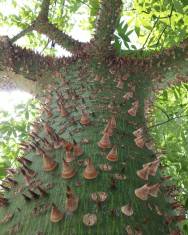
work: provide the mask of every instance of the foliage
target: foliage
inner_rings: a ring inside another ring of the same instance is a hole
[[[14,111],[9,112],[7,111],[2,111],[1,109],[0,116],[0,170],[0,178],[3,178],[5,175],[5,169],[8,167],[16,165],[15,158],[21,155],[21,151],[19,148],[19,144],[20,142],[28,139],[28,133],[30,129],[31,125],[31,123],[34,119],[36,117],[37,113],[38,102],[36,100],[32,99],[31,101],[30,99],[27,103],[15,105]]]
[[[178,1],[180,0],[174,0],[152,1],[148,0],[146,1],[138,0],[124,7],[123,16],[119,22],[117,26],[117,34],[115,37],[115,47],[118,53],[122,55],[122,50],[133,50],[137,48],[144,49],[146,48],[154,50],[160,50],[163,48],[172,46],[180,42],[185,39],[188,33],[188,1],[186,0]]]
[[[164,153],[163,164],[166,168],[165,173],[173,176],[173,182],[180,187],[182,192],[180,196],[182,202],[187,204],[188,200],[188,174],[187,176],[188,168],[188,91],[188,87],[187,83],[182,85],[174,86],[165,90],[161,91],[157,96],[150,114],[149,121],[148,125],[150,126],[150,133],[154,140],[158,149],[163,149]]]
[[[145,1],[141,0],[136,0],[134,1],[123,1],[124,9],[122,13],[122,16],[116,28],[114,45],[118,54],[122,54],[122,50],[134,50],[138,48],[142,49],[147,48],[154,50],[159,50],[165,47],[169,47],[183,40],[186,36],[188,32],[188,0],[160,0],[162,1],[148,0]],[[79,24],[83,30],[89,30],[92,35],[95,23],[99,10],[99,1],[87,0],[71,1],[61,0],[57,0],[52,2],[49,16],[49,20],[61,30],[70,33],[74,27],[75,21],[72,20],[74,16],[82,14],[88,16],[88,21],[82,19]],[[40,9],[41,1],[35,0],[31,2],[27,2],[21,5],[19,1],[11,0],[9,5],[15,8],[14,12],[7,13],[0,13],[0,18],[1,26],[7,25],[9,27],[16,27],[19,31],[27,28],[35,19]],[[24,37],[26,38],[25,45],[30,48],[34,49],[38,48],[38,51],[42,53],[54,55],[58,49],[53,41],[50,41],[45,37],[35,32],[30,32]],[[76,21],[79,21],[79,17],[76,17]],[[5,4],[5,0],[0,1]]]
[[[188,0],[165,0],[161,1],[149,0],[144,1],[140,0],[136,0],[138,1],[134,1],[132,8],[129,12],[130,19],[129,23],[134,29],[139,39],[139,41],[142,45],[142,48],[160,49],[164,47],[169,47],[180,42],[187,36],[188,30]]]

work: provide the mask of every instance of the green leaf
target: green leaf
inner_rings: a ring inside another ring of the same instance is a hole
[[[119,37],[115,36],[115,41],[114,46],[118,54],[121,50],[121,43]]]
[[[124,44],[127,49],[130,49],[129,44],[125,41],[124,40]]]
[[[128,24],[127,23],[122,27],[122,30],[125,34],[128,28]]]
[[[183,14],[184,13],[182,4],[181,4],[179,0],[174,0],[173,2],[174,4],[174,8],[175,6],[176,11]]]
[[[166,101],[168,100],[168,93],[165,89],[163,92],[163,100]]]
[[[122,37],[124,44],[126,42],[130,42],[130,40],[128,36],[126,35],[121,35],[121,39]]]
[[[136,26],[135,27],[135,31],[138,37],[140,36],[140,27]]]
[[[133,30],[129,30],[131,31],[126,32],[127,37],[128,36],[133,32],[135,31]]]
[[[131,48],[135,49],[136,51],[137,49],[137,47],[135,45],[131,45]]]

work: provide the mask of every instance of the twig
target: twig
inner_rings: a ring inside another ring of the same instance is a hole
[[[169,16],[169,21],[171,27],[171,18],[173,13],[174,7],[174,5],[172,5],[171,12]]]
[[[161,38],[165,31],[167,27],[167,25],[166,25],[159,36],[158,40],[157,41],[156,45],[157,47],[159,43]]]
[[[159,20],[160,19],[170,18],[172,15],[172,13],[174,8],[174,4],[173,3],[170,14],[167,15],[162,17],[159,16]],[[134,8],[129,10],[123,10],[127,12],[133,11],[137,11],[138,10]],[[140,12],[142,13],[149,14],[152,12],[150,11],[148,12],[143,10],[143,11]],[[139,13],[138,12],[138,14],[139,14]],[[157,16],[157,18],[158,18],[158,17]]]
[[[170,24],[171,26],[171,18],[173,13],[174,5],[172,5],[170,14],[166,16],[162,17],[159,15],[157,18],[156,22],[154,24],[152,29],[147,37],[145,42],[142,47],[143,50],[148,41],[155,27],[160,19],[164,19],[169,18]],[[167,27],[167,25],[166,25],[160,35],[156,44],[157,46],[159,42]],[[144,12],[148,14],[150,13]]]
[[[50,40],[49,38],[46,44],[39,54],[41,55],[48,46],[50,42]]]
[[[168,120],[154,125],[148,127],[148,129],[154,128],[155,127],[160,126],[169,122],[176,119],[184,117],[187,117],[188,115],[180,115],[182,116],[177,116],[169,118]]]
[[[162,108],[156,105],[152,105],[157,108],[163,113],[164,113],[168,120],[170,119],[170,117],[166,111]]]
[[[85,5],[89,8],[90,6],[86,3],[84,1],[78,0],[80,2]]]
[[[61,16],[63,16],[64,8],[66,0],[64,0],[62,4],[61,11]]]
[[[159,18],[162,19],[171,18],[173,13],[174,7],[174,3],[171,8],[170,14],[166,16],[162,17]]]
[[[158,17],[155,22],[152,29],[148,35],[141,49],[143,50],[145,47],[145,46],[147,43],[152,33],[158,22],[160,18],[161,17]]]
[[[12,38],[10,41],[12,43],[16,42],[16,41],[30,32],[34,29],[34,24],[33,24],[29,26],[25,29]]]

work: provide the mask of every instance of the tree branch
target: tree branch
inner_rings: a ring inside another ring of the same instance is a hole
[[[50,0],[43,0],[41,6],[41,10],[39,14],[38,18],[44,20],[48,20],[48,16],[50,3]]]
[[[82,43],[72,38],[72,37],[61,31],[48,21],[48,17],[50,2],[50,0],[43,0],[42,4],[41,5],[41,10],[38,17],[36,21],[35,20],[34,28],[37,32],[41,33],[47,36],[50,40],[55,41],[55,42],[69,51],[74,54],[78,54],[82,51],[85,44],[86,43]]]
[[[48,78],[53,78],[58,71],[64,66],[65,66],[75,60],[75,57],[67,58],[56,58],[48,56],[44,57],[30,50],[27,50],[17,46],[13,46],[10,41],[8,37],[4,36],[0,37],[0,70],[3,71],[10,71],[14,73],[22,75],[27,79],[35,81],[41,81],[41,83],[48,83]]]
[[[165,32],[166,28],[167,30],[167,26],[166,24],[159,36],[157,41],[156,46],[158,46],[160,41],[162,37]]]
[[[70,36],[63,32],[62,32],[52,24],[47,21],[44,21],[39,18],[40,19],[36,21],[34,28],[37,32],[41,33],[47,36],[50,40],[55,41],[55,42],[69,51],[74,54],[80,54],[86,44],[84,43],[82,43],[74,39]]]
[[[181,43],[179,45],[169,49],[166,49],[150,57],[150,62],[152,71],[159,75],[158,77],[157,75],[155,80],[154,78],[153,80],[157,87],[157,83],[158,81],[163,86],[164,82],[165,83],[169,85],[174,83],[176,78],[176,80],[188,81],[188,38]],[[160,79],[157,81],[157,77]]]
[[[174,7],[174,5],[172,5],[171,10],[169,15],[162,17],[160,15],[158,16],[157,17],[155,22],[152,28],[145,41],[141,49],[144,49],[146,44],[147,44],[148,41],[155,28],[156,27],[158,22],[159,22],[159,20],[168,18],[170,22],[171,25],[171,18],[173,13]],[[159,42],[167,27],[167,26],[166,24],[160,35],[156,44],[157,46]],[[146,13],[145,11],[144,13]],[[148,12],[147,14],[149,14]]]
[[[188,115],[182,115],[178,116],[172,117],[167,120],[160,123],[158,123],[154,125],[148,127],[149,129],[163,125],[173,120],[180,118],[187,117]]]
[[[167,118],[168,121],[170,118],[169,114],[162,108],[156,105],[152,105],[161,111]]]
[[[19,33],[10,40],[12,44],[13,43],[17,41],[17,40],[24,36],[28,33],[32,31],[34,28],[34,24],[33,24],[29,26],[25,29]]]
[[[150,37],[158,22],[160,18],[161,17],[158,17],[155,22],[152,28],[145,41],[141,49],[144,49],[146,44],[147,44],[148,41]]]
[[[113,38],[113,35],[115,30],[116,24],[119,19],[122,5],[122,1],[120,0],[101,0],[98,16],[96,21],[96,25],[94,39],[94,49],[96,54],[103,56],[109,53],[111,49],[111,42]]]
[[[45,35],[51,40],[55,42],[69,51],[74,54],[79,54],[83,53],[83,50],[86,44],[87,43],[82,43],[74,39],[70,36],[63,32],[62,32],[51,23],[48,20],[48,16],[50,4],[50,0],[43,0],[41,6],[41,10],[36,20],[27,28],[11,39],[12,44],[20,38],[24,36],[29,32],[33,31],[31,30],[36,30],[36,31]]]
[[[41,51],[40,54],[41,55],[45,50],[48,46],[51,41],[50,40],[49,38],[46,44]]]

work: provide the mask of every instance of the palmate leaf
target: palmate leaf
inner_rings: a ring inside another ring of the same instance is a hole
[[[117,25],[116,29],[115,38],[115,43],[114,45],[117,53],[122,53],[121,49],[122,50],[124,50],[126,47],[126,49],[130,49],[130,45],[129,44],[130,40],[129,36],[135,31],[133,29],[129,30],[128,31],[129,27],[128,23],[124,23],[124,22],[121,18]],[[132,48],[133,49],[135,49],[134,44]]]

